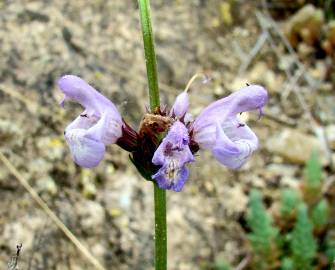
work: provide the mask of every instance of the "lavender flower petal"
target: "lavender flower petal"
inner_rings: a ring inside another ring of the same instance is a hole
[[[91,86],[79,77],[72,75],[65,75],[59,79],[58,84],[61,89],[65,95],[64,100],[60,103],[63,104],[67,100],[72,100],[76,101],[82,105],[86,109],[88,114],[96,114],[101,117],[102,113],[106,111],[109,111],[114,114],[114,117],[121,122],[121,117],[114,104],[109,100],[97,91]]]
[[[216,142],[212,150],[213,155],[219,162],[228,167],[232,169],[237,169],[241,167],[258,147],[258,140],[255,134],[251,130],[250,128],[245,125],[243,126],[236,125],[236,122],[232,121],[233,122],[229,122],[230,126],[226,125],[223,129],[221,125],[217,125],[216,130]]]
[[[161,165],[161,167],[156,174],[153,175],[160,188],[167,189],[171,189],[176,191],[180,191],[184,185],[187,180],[189,174],[187,168],[184,166],[188,163],[194,161],[194,158],[192,154],[188,145],[189,143],[189,137],[187,128],[179,121],[176,121],[172,126],[169,131],[167,135],[163,140],[155,152],[152,160],[153,164],[157,165]]]
[[[221,99],[213,103],[208,106],[200,113],[196,119],[193,124],[193,129],[196,134],[200,129],[201,129],[218,122],[221,124],[227,119],[234,117],[239,113],[249,111],[262,109],[261,108],[267,103],[268,97],[267,91],[261,86],[257,85],[252,85],[245,87],[238,91],[233,93],[227,97]]]
[[[176,117],[179,119],[180,119],[185,116],[186,113],[189,107],[189,100],[188,93],[184,91],[182,93],[178,95],[173,106],[172,107],[171,111],[170,116],[175,117]]]
[[[85,110],[67,126],[65,131],[73,129],[87,129],[91,127],[95,124],[96,124],[99,119],[100,118],[93,116],[95,115],[89,116],[88,115],[86,110]]]
[[[77,165],[87,168],[91,168],[95,167],[99,164],[103,157],[105,152],[105,145],[101,142],[91,138],[87,135],[87,131],[83,129],[72,129],[65,133],[65,137],[67,142],[69,146],[74,160]]]
[[[156,181],[159,187],[159,188],[164,189],[173,190],[177,192],[180,192],[187,181],[189,176],[189,170],[184,166],[177,171],[176,170],[176,175],[174,176],[177,181],[167,181],[166,176],[167,172],[167,168],[163,167],[156,173],[153,177]]]

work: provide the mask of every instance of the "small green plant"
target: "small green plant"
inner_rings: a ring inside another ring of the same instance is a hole
[[[247,217],[247,221],[250,228],[252,232],[248,236],[249,239],[254,252],[254,258],[253,262],[256,268],[260,270],[264,269],[265,270],[273,268],[273,264],[275,260],[275,256],[277,247],[275,241],[278,234],[277,230],[272,224],[272,220],[271,216],[267,213],[262,201],[262,196],[260,192],[256,190],[253,190],[250,195],[250,206],[249,211]]]
[[[312,224],[308,216],[307,207],[303,204],[301,204],[298,209],[297,220],[292,233],[291,248],[292,257],[293,259],[294,269],[299,270],[308,270],[313,269],[312,265],[312,261],[316,256],[316,251],[317,247],[316,242],[313,236],[313,229]]]
[[[261,192],[253,190],[250,194],[250,199],[249,208],[247,214],[247,223],[251,231],[248,235],[251,248],[252,260],[250,264],[250,269],[255,270],[268,270],[272,269],[289,270],[305,270],[330,269],[335,259],[335,226],[330,226],[334,221],[330,213],[330,203],[327,198],[322,198],[322,168],[317,154],[313,151],[305,167],[304,178],[301,188],[297,189],[284,189],[281,193],[280,202],[273,202],[273,207],[271,207],[271,215],[263,205]],[[271,221],[273,216],[274,222]]]

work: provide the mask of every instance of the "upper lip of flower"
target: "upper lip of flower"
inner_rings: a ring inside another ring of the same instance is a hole
[[[197,118],[195,120],[192,125],[192,129],[196,132],[208,124],[212,124],[214,122],[219,122],[221,123],[239,113],[249,111],[260,109],[267,103],[268,97],[267,91],[261,86],[257,85],[250,85],[245,87],[240,90],[235,92],[228,96],[212,103],[201,111]]]
[[[65,100],[72,100],[77,102],[83,106],[86,110],[85,112],[90,115],[94,114],[101,117],[103,112],[108,111],[112,114],[114,114],[114,118],[115,118],[121,121],[121,116],[118,111],[116,107],[112,102],[83,80],[79,77],[74,75],[64,75],[58,80],[58,84],[65,96],[61,104],[62,106]]]

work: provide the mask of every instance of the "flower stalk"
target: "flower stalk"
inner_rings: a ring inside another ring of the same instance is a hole
[[[155,50],[151,24],[150,9],[150,5],[149,0],[139,0],[140,17],[141,21],[141,26],[143,38],[145,57],[147,73],[148,82],[149,90],[149,94],[150,108],[152,112],[160,105],[158,82],[157,67]]]
[[[139,6],[144,47],[145,56],[149,91],[149,99],[151,112],[154,112],[160,105],[158,82],[156,58],[151,24],[150,11],[150,5],[149,0],[138,0]],[[159,188],[155,181],[153,181],[154,185],[155,232],[155,270],[167,270],[167,237],[166,214],[166,194],[165,190]]]

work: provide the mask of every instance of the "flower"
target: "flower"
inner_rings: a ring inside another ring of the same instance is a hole
[[[248,126],[238,120],[237,115],[245,111],[259,110],[260,114],[268,99],[267,91],[259,85],[248,86],[226,97],[214,102],[201,111],[194,121],[188,110],[189,106],[188,85],[185,91],[178,95],[170,111],[165,108],[155,108],[154,112],[147,112],[142,119],[138,133],[132,129],[122,118],[114,104],[79,77],[72,75],[65,75],[59,79],[58,84],[65,96],[61,103],[63,107],[66,100],[73,100],[82,105],[85,109],[75,120],[66,127],[64,134],[71,151],[75,163],[83,167],[90,168],[97,166],[104,156],[106,145],[115,143],[122,148],[130,153],[130,159],[144,178],[155,181],[160,188],[177,191],[181,191],[189,176],[187,165],[195,160],[194,154],[201,149],[208,149],[220,163],[232,169],[237,169],[241,167],[258,147],[258,138]],[[197,76],[193,76],[192,80]]]
[[[170,112],[170,116],[175,119],[167,134],[155,152],[152,161],[155,165],[161,165],[160,169],[153,176],[160,188],[165,189],[171,189],[175,191],[181,191],[188,178],[189,174],[186,164],[195,160],[193,154],[202,148],[211,150],[214,157],[222,164],[232,169],[237,169],[241,167],[258,147],[258,141],[257,137],[251,129],[245,124],[240,123],[236,115],[243,112],[257,110],[261,111],[262,107],[266,104],[268,98],[267,91],[262,87],[258,85],[252,85],[243,88],[236,92],[211,104],[202,111],[194,121],[187,112],[189,105],[187,90],[178,96]]]
[[[188,131],[184,124],[177,120],[171,127],[168,132],[168,133],[159,146],[155,152],[152,160],[153,164],[162,166],[157,173],[152,176],[156,181],[160,188],[165,189],[171,189],[175,191],[180,191],[186,182],[189,176],[189,172],[185,165],[190,162],[194,161],[193,155],[189,147],[189,138]]]
[[[96,167],[100,162],[104,155],[106,145],[114,143],[122,136],[122,128],[123,122],[120,114],[114,104],[79,77],[72,75],[65,75],[59,79],[58,84],[65,96],[60,104],[64,107],[64,102],[68,100],[72,100],[77,102],[82,105],[85,109],[75,120],[66,127],[64,134],[71,151],[75,163],[83,167],[89,168]]]
[[[211,104],[203,110],[195,120],[192,125],[193,138],[198,143],[200,147],[211,150],[215,158],[224,165],[232,169],[237,169],[241,167],[258,147],[258,141],[257,137],[251,129],[245,124],[240,123],[236,115],[243,112],[255,110],[259,110],[261,115],[261,110],[267,102],[268,98],[267,92],[262,86],[256,85],[252,85],[243,88],[236,92]]]

